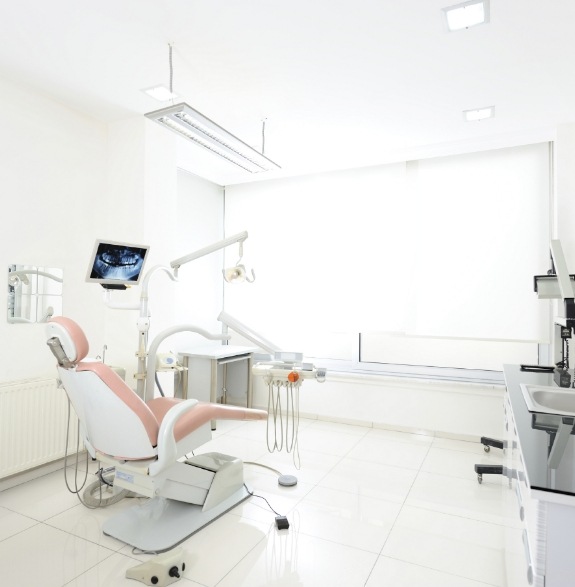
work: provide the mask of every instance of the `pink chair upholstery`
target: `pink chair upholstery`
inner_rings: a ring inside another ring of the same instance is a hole
[[[49,342],[58,340],[69,362],[64,365],[60,362],[58,368],[62,382],[83,426],[87,442],[96,450],[115,458],[126,460],[148,459],[156,457],[161,425],[169,411],[187,400],[165,397],[155,398],[146,403],[106,364],[85,359],[89,350],[87,338],[78,324],[69,318],[58,316],[51,319],[47,325]],[[179,417],[173,429],[173,437],[178,446],[183,445],[177,453],[184,454],[185,450],[191,450],[185,441],[202,425],[215,419],[248,420],[267,419],[267,412],[224,405],[191,401],[196,405]]]

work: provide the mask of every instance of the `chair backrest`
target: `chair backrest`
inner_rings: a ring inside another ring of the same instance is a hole
[[[80,326],[70,318],[58,316],[50,319],[47,324],[48,344],[58,360],[58,372],[64,388],[80,420],[87,442],[95,449],[116,458],[130,460],[152,458],[156,456],[156,446],[158,438],[159,424],[153,413],[140,397],[108,366],[98,361],[84,360],[89,352],[88,341]]]

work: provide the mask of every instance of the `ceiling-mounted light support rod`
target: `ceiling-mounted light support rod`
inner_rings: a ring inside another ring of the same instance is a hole
[[[280,168],[278,165],[233,135],[202,114],[185,103],[175,105],[145,114],[146,117],[166,127],[193,142],[209,150],[215,154],[251,173],[256,173]]]

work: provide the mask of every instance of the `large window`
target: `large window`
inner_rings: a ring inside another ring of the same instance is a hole
[[[308,356],[339,360],[348,365],[362,360],[365,366],[389,365],[491,369],[506,361],[523,357],[536,361],[537,343],[546,339],[546,307],[533,293],[533,275],[548,269],[549,179],[549,144],[533,145],[306,177],[233,186],[226,189],[226,234],[248,229],[244,261],[256,270],[256,283],[238,289],[226,284],[225,299],[226,310],[287,350],[302,350]]]

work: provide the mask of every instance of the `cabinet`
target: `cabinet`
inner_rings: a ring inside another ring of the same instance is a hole
[[[506,552],[508,569],[521,559],[524,570],[521,580],[538,587],[570,587],[575,584],[575,558],[571,544],[575,530],[575,444],[573,435],[570,436],[566,450],[556,469],[549,467],[548,456],[558,424],[556,416],[528,412],[519,384],[553,385],[552,375],[521,372],[519,366],[505,366],[506,391],[504,400],[505,438],[505,473],[508,478],[511,495],[511,518],[506,530]],[[517,558],[517,551],[523,549],[523,557]]]
[[[245,397],[246,407],[252,408],[252,372],[253,354],[257,349],[253,347],[226,345],[217,346],[213,345],[193,348],[179,352],[180,357],[184,370],[181,382],[181,397],[197,399],[201,401],[226,403],[229,395],[236,397]],[[215,430],[215,421],[212,421],[212,430]]]

